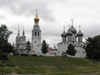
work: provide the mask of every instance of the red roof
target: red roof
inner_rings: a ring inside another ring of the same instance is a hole
[[[48,51],[51,51],[53,49],[49,47],[48,46]]]

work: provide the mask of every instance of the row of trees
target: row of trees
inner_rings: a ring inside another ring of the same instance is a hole
[[[88,59],[95,60],[100,60],[100,35],[96,36],[92,38],[90,37],[85,41],[87,41],[87,45],[88,46],[84,47],[86,51],[86,56]]]
[[[12,52],[13,52],[13,47],[8,41],[9,36],[12,34],[12,31],[9,31],[7,27],[5,27],[7,26],[2,24],[0,28],[0,59],[5,55],[9,53]],[[6,54],[4,54],[5,52]]]

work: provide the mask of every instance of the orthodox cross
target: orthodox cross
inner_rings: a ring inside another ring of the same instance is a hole
[[[68,25],[69,27],[70,29],[70,25]]]
[[[36,14],[38,11],[38,9],[36,9]]]
[[[79,24],[79,30],[81,30],[81,26]]]
[[[64,33],[65,31],[65,25],[64,27]]]
[[[72,24],[73,26],[73,21],[74,21],[72,18],[71,22],[72,20]]]

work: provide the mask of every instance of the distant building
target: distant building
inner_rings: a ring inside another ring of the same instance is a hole
[[[86,57],[86,53],[84,48],[83,50],[84,45],[85,45],[83,41],[82,42],[83,38],[82,40],[83,36],[83,34],[79,28],[79,32],[77,34],[77,30],[76,30],[73,25],[73,21],[72,19],[72,24],[70,28],[69,28],[67,32],[66,33],[64,29],[64,32],[61,34],[62,40],[63,41],[57,44],[58,48],[58,54],[59,56],[63,56],[63,52],[64,54],[68,49],[69,44],[72,44],[75,48],[77,52],[76,53],[74,57]],[[68,56],[70,56],[69,54]],[[77,41],[77,39],[78,39],[78,40]]]
[[[32,40],[31,45],[30,43],[31,49],[30,54],[34,54],[41,55],[42,54],[41,49],[41,32],[40,28],[38,24],[39,24],[39,20],[37,12],[36,13],[36,17],[34,18],[35,24],[33,27],[32,32]],[[20,54],[28,54],[28,51],[26,47],[27,47],[26,36],[25,35],[24,28],[23,31],[22,36],[20,36],[19,29],[18,27],[18,35],[16,37],[16,52]]]
[[[34,18],[35,24],[32,31],[32,48],[35,54],[40,55],[41,55],[42,51],[41,53],[41,31],[39,25],[39,19],[37,14],[36,12],[36,17]]]
[[[48,47],[48,53],[46,53],[46,56],[57,56],[58,52],[58,51],[55,46],[54,44],[54,49],[50,47]]]
[[[22,36],[20,36],[19,29],[18,30],[18,35],[16,37],[16,47],[17,53],[22,54],[27,54],[28,52],[27,48],[26,50],[26,44],[27,46],[26,41],[26,37],[24,32],[24,28],[23,31]]]

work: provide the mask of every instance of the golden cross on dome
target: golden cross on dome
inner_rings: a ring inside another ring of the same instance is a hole
[[[38,11],[38,10],[37,8],[36,11],[36,15]]]

